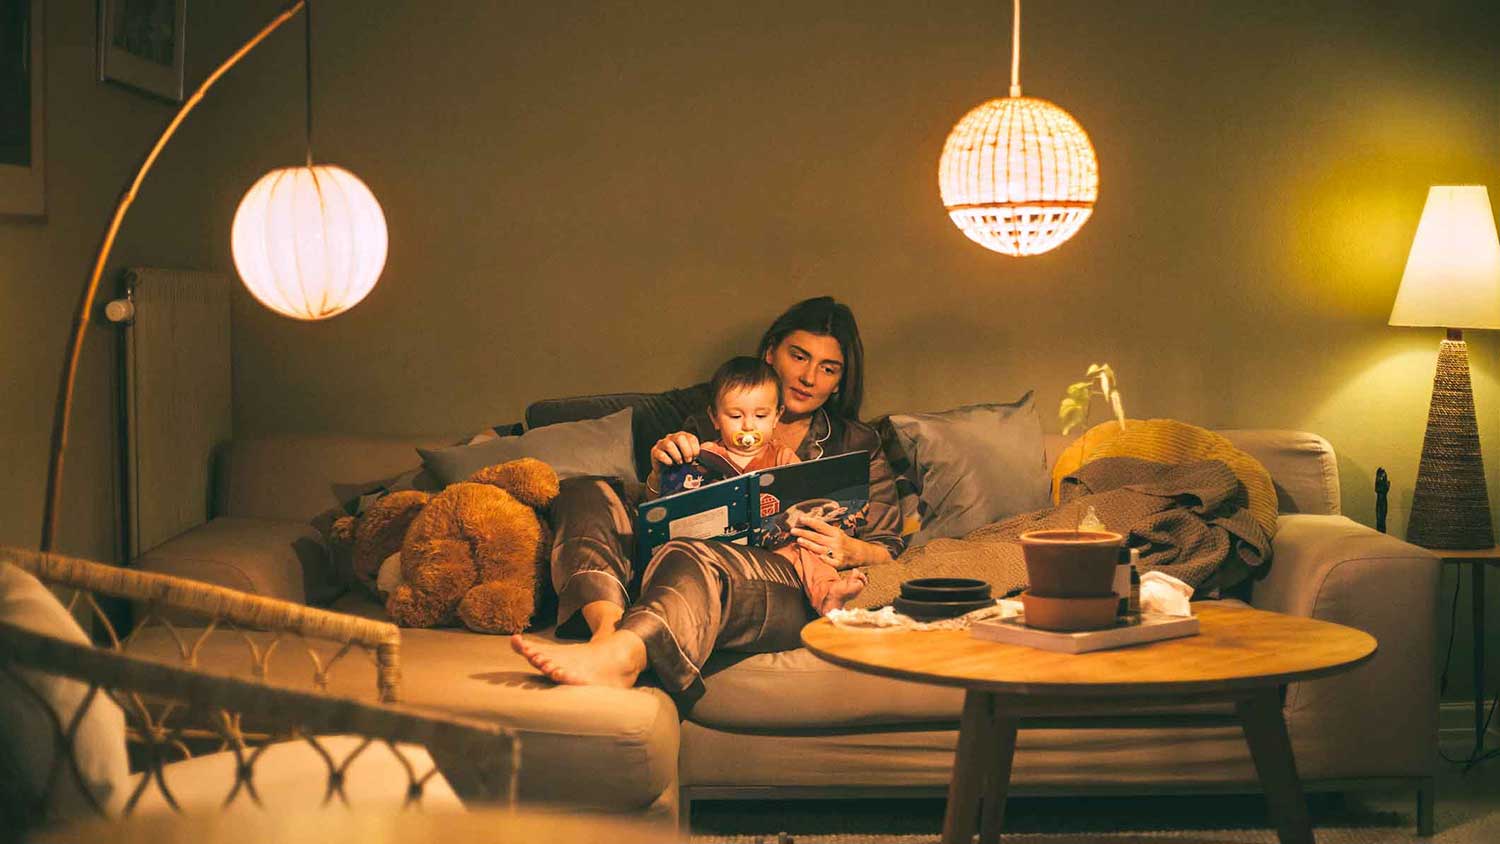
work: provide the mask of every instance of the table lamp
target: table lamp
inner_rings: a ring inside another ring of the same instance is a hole
[[[1406,538],[1416,544],[1435,549],[1475,549],[1495,547],[1463,329],[1500,329],[1500,244],[1488,194],[1485,186],[1432,186],[1429,191],[1389,321],[1392,326],[1444,327],[1448,334],[1441,344]]]

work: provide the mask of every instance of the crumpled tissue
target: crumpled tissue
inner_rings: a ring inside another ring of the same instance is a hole
[[[1021,604],[1018,600],[1002,599],[991,605],[957,617],[928,622],[923,622],[896,611],[893,606],[885,606],[877,610],[861,609],[833,609],[826,615],[835,626],[848,628],[926,630],[966,629],[977,621],[1010,617],[1021,613]]]
[[[1140,576],[1140,606],[1142,612],[1171,616],[1186,617],[1191,615],[1189,600],[1194,590],[1191,586],[1179,579],[1158,571],[1149,571]]]

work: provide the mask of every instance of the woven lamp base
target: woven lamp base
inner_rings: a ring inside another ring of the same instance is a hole
[[[1495,545],[1469,371],[1466,342],[1451,335],[1441,346],[1407,533],[1408,541],[1428,548],[1453,550],[1491,548]]]

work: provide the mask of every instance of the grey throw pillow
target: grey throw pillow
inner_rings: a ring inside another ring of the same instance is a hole
[[[1050,506],[1050,481],[1039,418],[1030,392],[1013,403],[971,405],[937,413],[893,414],[888,418],[910,460],[918,491],[921,526],[908,545],[916,548],[934,539],[960,537],[973,530],[1012,515]]]
[[[88,696],[88,685],[75,679],[19,668],[18,675],[42,700],[22,688],[6,672],[0,672],[0,756],[8,760],[7,781],[2,788],[6,800],[17,800],[27,808],[46,790],[56,751],[53,720],[41,707],[43,700],[64,725],[69,725]],[[121,708],[102,691],[92,696],[87,712],[82,716],[72,749],[83,785],[99,805],[113,813],[129,794],[130,778],[128,769],[125,721]],[[11,625],[88,648],[90,642],[73,617],[35,577],[8,562],[0,562],[0,619]],[[65,766],[53,782],[46,809],[65,819],[84,820],[95,816],[91,801]]]
[[[525,457],[535,458],[549,464],[561,478],[584,476],[601,476],[632,480],[636,477],[632,451],[632,410],[627,408],[599,419],[553,424],[530,430],[520,436],[510,437],[504,436],[471,445],[463,445],[440,449],[418,449],[424,465],[444,486],[463,481],[478,470],[491,465]]]

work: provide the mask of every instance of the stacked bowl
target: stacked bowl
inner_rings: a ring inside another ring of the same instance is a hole
[[[1123,534],[1102,530],[1051,529],[1026,532],[1020,536],[1030,587],[1020,596],[1024,609],[1024,621],[1028,627],[1056,631],[1081,631],[1107,628],[1115,625],[1119,598],[1112,590],[1119,549],[1124,539]]]

